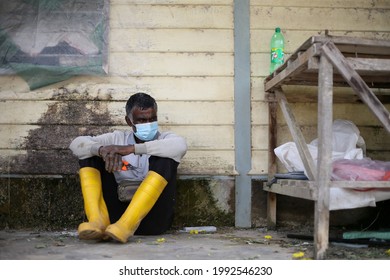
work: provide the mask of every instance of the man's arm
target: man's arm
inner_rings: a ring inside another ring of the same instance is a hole
[[[122,166],[122,156],[133,153],[138,155],[145,154],[162,157],[170,158],[178,162],[180,162],[187,150],[186,140],[184,138],[173,133],[168,132],[162,133],[160,138],[156,140],[134,145],[125,145],[125,135],[123,132],[115,131],[115,132],[93,137],[91,136],[82,136],[78,137],[72,141],[70,148],[79,159],[83,159],[94,156],[99,156],[104,159],[106,166],[106,170],[111,172],[113,171],[120,170]]]
[[[74,139],[71,143],[69,147],[72,151],[74,155],[80,159],[88,158],[94,156],[99,156],[99,149],[101,146],[114,145],[125,145],[125,134],[120,131],[115,131],[113,132],[100,135],[96,136],[80,136]]]
[[[120,170],[122,166],[122,155],[126,155],[134,152],[134,145],[125,145],[125,133],[118,131],[114,131],[116,132],[104,134],[97,136],[80,136],[74,139],[71,143],[69,147],[72,151],[74,155],[78,157],[79,159],[83,159],[94,156],[98,156],[102,157],[105,162],[106,170],[110,172]]]
[[[176,161],[176,162],[180,162],[186,153],[187,147],[186,140],[182,137],[170,132],[166,132],[161,135],[161,138],[153,141],[149,141],[141,144],[134,144],[135,151],[133,152],[136,154],[145,154],[162,157],[170,158]]]
[[[122,156],[128,155],[129,154],[134,153],[134,145],[111,145],[107,146],[101,146],[99,149],[99,154],[103,159],[105,162],[105,169],[109,172],[117,171],[121,170],[121,169],[123,165],[122,160]]]

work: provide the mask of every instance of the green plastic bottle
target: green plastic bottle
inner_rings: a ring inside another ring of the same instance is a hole
[[[276,29],[275,27],[275,32],[272,37],[270,45],[271,49],[271,55],[270,74],[271,74],[281,65],[284,63],[284,37],[279,27],[277,27]]]

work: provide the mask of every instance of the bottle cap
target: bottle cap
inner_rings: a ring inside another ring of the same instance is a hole
[[[274,31],[279,33],[281,31],[279,27],[277,27],[274,29],[276,30]]]

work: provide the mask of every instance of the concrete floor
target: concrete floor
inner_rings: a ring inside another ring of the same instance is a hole
[[[107,242],[84,241],[78,239],[76,230],[56,232],[45,232],[0,230],[0,259],[5,260],[210,260],[214,259],[223,260],[291,260],[293,254],[300,251],[310,244],[302,241],[294,244],[282,234],[274,231],[268,231],[264,229],[242,229],[229,228],[219,229],[212,233],[200,233],[196,234],[180,231],[173,231],[160,236],[133,236],[126,245],[118,243],[112,240]],[[264,238],[268,235],[271,239]]]
[[[390,256],[385,253],[387,248],[351,248],[331,245],[329,249],[330,259],[370,259],[375,261],[365,262],[363,270],[357,268],[360,264],[353,261],[342,262],[326,261],[293,261],[295,253],[304,254],[301,259],[311,258],[313,254],[313,242],[287,238],[287,232],[269,231],[265,229],[246,229],[224,228],[212,233],[201,233],[195,234],[179,231],[172,231],[160,236],[137,236],[130,238],[128,243],[122,244],[113,241],[103,242],[82,241],[78,239],[76,230],[71,230],[56,232],[46,232],[0,230],[0,271],[4,279],[37,279],[41,280],[52,279],[121,279],[125,276],[135,279],[186,279],[209,280],[216,276],[223,280],[227,277],[234,279],[248,277],[271,276],[270,274],[243,274],[239,276],[234,268],[241,269],[245,268],[247,273],[257,271],[273,272],[272,279],[313,279],[320,276],[334,279],[350,278],[357,279],[383,278],[388,265]],[[185,272],[198,273],[200,274],[185,274]],[[235,276],[229,274],[234,271]],[[155,274],[157,270],[161,274]]]

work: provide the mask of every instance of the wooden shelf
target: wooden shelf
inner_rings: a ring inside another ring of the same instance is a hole
[[[371,88],[390,88],[390,66],[388,62],[390,58],[390,41],[384,40],[376,40],[347,37],[321,36],[314,36],[310,38],[289,57],[284,64],[280,67],[271,75],[265,79],[265,92],[281,85],[310,85],[314,86],[318,85],[318,81],[319,59],[321,55],[323,45],[331,41],[343,55],[347,61],[361,77]],[[336,67],[333,80],[335,86],[349,86],[348,82],[341,76]]]
[[[315,201],[315,227],[314,232],[315,246],[314,259],[324,259],[328,245],[329,229],[329,204],[330,188],[363,189],[367,188],[390,189],[390,182],[330,181],[332,169],[332,138],[333,104],[337,102],[350,103],[359,102],[365,104],[378,119],[385,129],[390,133],[390,115],[383,103],[390,103],[390,70],[390,41],[347,37],[321,36],[313,36],[307,40],[271,75],[265,79],[264,84],[269,106],[269,182],[264,185],[263,189],[268,192],[268,221],[270,226],[276,226],[276,194],[306,199]],[[277,121],[277,105],[279,105],[305,168],[308,181],[279,179],[275,183],[270,184],[276,172],[276,156],[273,151],[276,147]],[[289,101],[296,102],[318,102],[318,136],[319,144],[317,163],[313,160],[299,126],[289,105]],[[294,94],[287,94],[290,86],[303,87],[317,87],[317,92],[309,91],[299,92],[299,88],[293,90]],[[333,93],[335,87],[349,87],[353,90],[345,95]]]

